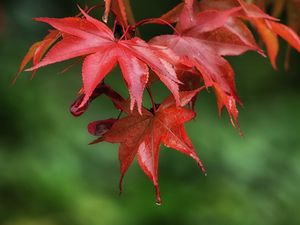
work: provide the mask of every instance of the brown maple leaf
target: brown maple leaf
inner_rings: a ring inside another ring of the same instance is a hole
[[[114,100],[114,103],[128,115],[116,121],[111,119],[107,120],[94,122],[89,125],[89,130],[93,135],[100,133],[100,138],[92,143],[97,143],[103,141],[114,143],[120,143],[119,154],[121,176],[120,183],[120,192],[122,189],[122,181],[125,174],[136,156],[141,168],[154,184],[156,192],[156,200],[159,205],[161,202],[160,191],[158,183],[158,161],[161,144],[179,151],[193,158],[205,174],[205,170],[190,140],[185,131],[184,124],[195,117],[195,113],[191,110],[184,108],[199,91],[199,89],[192,91],[180,92],[180,107],[177,107],[173,95],[166,99],[153,113],[144,108],[141,116],[137,111],[130,111],[128,101]]]

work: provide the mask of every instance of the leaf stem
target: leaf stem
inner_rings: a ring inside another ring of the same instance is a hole
[[[153,108],[153,112],[155,115],[156,111],[156,107],[153,95],[151,90],[150,87],[148,87],[146,88],[151,100],[151,103]]]
[[[160,24],[169,26],[175,33],[175,34],[179,35],[179,33],[173,25],[167,21],[163,20],[165,19],[157,18],[146,18],[148,19],[144,19],[140,21],[134,25],[135,28],[142,25],[147,24],[152,24],[150,23],[154,24],[157,23],[155,24]]]
[[[117,24],[117,20],[115,18],[113,28],[113,33],[115,34]]]
[[[117,117],[117,120],[119,120],[122,115],[123,111],[121,109]]]

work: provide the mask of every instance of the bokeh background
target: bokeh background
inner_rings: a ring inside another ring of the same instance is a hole
[[[124,194],[118,197],[119,166],[117,152],[119,146],[106,143],[91,146],[87,145],[93,138],[85,131],[88,122],[118,115],[110,102],[103,97],[94,102],[89,111],[80,118],[73,118],[67,109],[75,97],[81,83],[80,64],[63,74],[59,72],[73,62],[57,64],[40,70],[35,79],[29,80],[30,73],[23,73],[15,86],[9,86],[22,58],[30,45],[44,36],[49,26],[32,22],[31,18],[40,16],[57,17],[71,16],[77,13],[76,2],[69,0],[1,0],[0,5],[0,225],[87,225],[152,224],[263,225],[300,225],[300,103],[300,55],[293,51],[290,71],[284,72],[283,65],[285,44],[282,43],[278,70],[274,71],[267,60],[254,53],[248,53],[242,56],[230,59],[236,72],[237,85],[240,96],[244,103],[244,108],[240,108],[240,125],[246,137],[241,138],[238,133],[231,125],[225,111],[221,119],[217,115],[217,108],[213,94],[204,92],[200,96],[197,106],[198,118],[187,125],[187,130],[207,169],[209,175],[205,178],[191,159],[175,151],[162,147],[160,158],[160,183],[164,205],[155,206],[154,192],[152,184],[139,168],[136,162],[129,170],[124,182]],[[180,1],[140,0],[131,0],[137,19],[158,16]],[[126,95],[126,90],[117,68],[109,75],[108,82]],[[144,38],[170,31],[164,27],[150,25],[141,29]],[[163,87],[157,86],[155,92],[158,99],[168,94]],[[94,4],[98,1],[82,1],[78,4]],[[95,10],[94,15],[101,16],[101,10]]]

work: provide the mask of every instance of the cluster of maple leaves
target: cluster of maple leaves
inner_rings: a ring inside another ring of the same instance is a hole
[[[247,51],[255,51],[263,56],[264,52],[258,45],[248,25],[256,29],[261,40],[265,44],[272,66],[276,69],[276,60],[278,52],[278,36],[284,39],[294,48],[300,52],[300,37],[290,28],[280,23],[278,19],[267,14],[262,10],[265,6],[265,1],[255,0],[255,4],[239,0],[185,0],[174,8],[159,18],[150,18],[135,23],[128,0],[105,0],[105,11],[101,21],[90,16],[89,13],[93,8],[80,9],[78,16],[63,18],[38,18],[34,20],[50,24],[54,29],[41,41],[33,44],[24,58],[19,69],[20,74],[31,60],[34,66],[26,70],[35,73],[39,68],[55,63],[78,57],[83,59],[82,70],[83,87],[80,95],[72,105],[70,111],[75,117],[83,114],[94,99],[101,95],[106,95],[113,103],[115,108],[127,115],[93,122],[88,125],[89,133],[99,137],[93,143],[103,142],[120,143],[119,154],[121,175],[120,184],[122,190],[122,178],[136,156],[142,171],[151,179],[155,187],[157,203],[161,202],[158,180],[158,159],[161,144],[179,151],[193,158],[205,174],[204,168],[184,128],[184,124],[195,117],[194,107],[197,95],[205,88],[212,88],[216,96],[219,113],[225,107],[229,114],[233,126],[238,127],[238,115],[237,104],[242,104],[236,92],[234,72],[231,66],[224,56],[235,56],[240,55]],[[104,82],[105,77],[116,65],[120,67],[130,98],[126,100]],[[163,24],[171,27],[175,33],[156,36],[147,42],[137,35],[139,26],[148,23]],[[151,85],[159,80],[170,90],[171,95],[159,104],[155,102],[151,90]],[[152,100],[152,109],[143,108],[143,93],[146,88]],[[106,23],[112,13],[114,20],[114,28],[109,28]],[[289,4],[300,2],[295,0],[289,0]],[[282,11],[284,7],[276,5]],[[298,29],[298,23],[293,28]]]

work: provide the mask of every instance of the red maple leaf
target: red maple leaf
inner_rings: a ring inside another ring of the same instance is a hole
[[[251,23],[255,26],[262,40],[266,46],[268,54],[270,58],[271,63],[274,68],[276,68],[276,61],[279,49],[278,35],[286,41],[287,41],[289,45],[296,49],[300,53],[300,38],[294,30],[287,26],[276,21],[277,19],[270,16],[266,14],[259,8],[253,4],[247,3],[241,0],[237,0],[242,7],[246,15],[246,18],[249,19]]]
[[[129,115],[116,121],[111,119],[107,120],[94,122],[89,125],[89,130],[91,134],[100,134],[100,138],[92,143],[97,143],[103,141],[114,143],[120,143],[119,151],[120,169],[121,174],[120,185],[120,192],[122,189],[122,180],[127,170],[136,156],[139,164],[143,171],[148,176],[155,186],[157,203],[161,203],[160,192],[158,181],[158,161],[160,148],[160,144],[170,147],[183,153],[188,155],[194,159],[205,174],[204,168],[192,144],[185,131],[184,124],[195,117],[195,112],[185,108],[183,106],[189,103],[194,96],[199,92],[199,89],[192,91],[180,92],[180,107],[176,106],[175,100],[172,95],[164,101],[153,113],[144,108],[142,115],[135,111],[129,111],[129,103],[125,101],[115,100],[113,102]]]
[[[300,51],[300,39],[298,35],[292,29],[287,26],[274,21],[268,20],[258,19],[252,18],[251,21],[256,28],[262,40],[266,46],[267,51],[272,65],[275,69],[276,67],[276,61],[279,50],[279,46],[278,35],[288,42],[291,47],[295,48],[299,53]]]
[[[50,30],[48,35],[41,41],[35,42],[37,43],[32,44],[28,51],[24,57],[22,61],[16,76],[14,80],[15,83],[19,75],[25,68],[32,59],[33,66],[37,65],[50,47],[58,40],[61,34],[58,31],[54,30]],[[33,71],[32,76],[33,77],[34,76],[36,71]]]
[[[256,29],[261,39],[266,46],[266,49],[272,65],[276,69],[276,61],[279,49],[279,45],[278,36],[279,36],[289,43],[288,44],[300,52],[300,38],[294,30],[287,26],[278,22],[278,19],[268,15],[258,7],[251,3],[247,3],[242,0],[205,0],[200,3],[204,9],[226,9],[238,6],[240,5],[244,11],[238,16],[244,20],[248,20]],[[248,38],[245,32],[240,33],[240,37],[247,40]],[[239,27],[241,26],[235,23],[235,27]]]
[[[234,126],[238,124],[237,115],[236,102],[240,102],[235,90],[234,77],[234,72],[231,65],[222,57],[226,55],[239,55],[246,51],[251,50],[259,51],[259,48],[254,44],[247,43],[238,38],[233,38],[237,36],[234,32],[224,27],[229,17],[240,11],[242,7],[237,7],[226,10],[209,10],[198,13],[196,1],[190,0],[186,0],[182,10],[178,16],[178,21],[176,27],[178,34],[157,36],[150,43],[160,44],[172,49],[176,53],[181,56],[183,61],[190,66],[196,67],[204,81],[206,87],[214,87],[218,102],[219,110],[226,106]]]
[[[208,38],[221,43],[223,42],[228,44],[227,48],[240,46],[241,47],[247,46],[257,51],[262,54],[261,50],[259,49],[251,32],[238,16],[241,14],[239,13],[223,14],[223,18],[219,16],[215,18],[216,11],[225,10],[229,10],[239,6],[236,2],[229,0],[224,3],[225,0],[204,0],[199,2],[192,0],[185,0],[185,3],[181,3],[165,14],[160,18],[171,23],[186,21],[185,24],[192,25],[199,25],[194,27],[195,34],[200,33],[203,33],[199,36],[203,36],[204,30],[196,19],[196,14],[202,12],[207,11],[202,15],[203,20],[210,21],[210,27],[207,25],[206,30],[208,26],[211,30],[205,34],[207,39]],[[217,24],[218,28],[214,30]],[[189,36],[193,33],[189,32]],[[190,18],[187,20],[184,18]]]
[[[149,44],[137,37],[130,39],[116,39],[112,31],[103,23],[91,17],[82,10],[81,11],[85,18],[80,18],[72,17],[59,19],[53,18],[36,18],[37,21],[48,23],[63,34],[61,40],[50,49],[41,62],[27,71],[35,70],[41,67],[73,58],[81,56],[86,56],[83,63],[82,72],[84,93],[85,95],[81,103],[80,107],[84,105],[88,100],[97,86],[112,69],[119,63],[122,73],[130,94],[131,100],[131,109],[133,109],[136,102],[139,112],[141,112],[143,92],[148,81],[149,73],[148,66],[155,72],[160,79],[170,90],[173,94],[178,104],[179,103],[178,86],[180,82],[177,78],[174,68],[177,61],[177,56],[168,49]]]
[[[57,30],[49,30],[49,32],[43,39],[43,40],[36,42],[33,44],[31,46],[23,58],[23,59],[20,65],[17,73],[13,82],[14,83],[15,83],[19,76],[19,75],[25,68],[29,63],[31,61],[32,61],[32,65],[35,66],[41,61],[43,57],[52,45],[61,37],[61,33]],[[90,8],[86,6],[84,11],[88,12],[92,11],[96,6],[90,7]],[[36,72],[36,69],[32,74],[31,78],[33,78]],[[82,16],[82,13],[80,13],[75,16],[78,17]]]
[[[232,67],[221,57],[228,55],[237,55],[249,50],[254,50],[263,55],[263,52],[259,49],[251,32],[246,26],[244,21],[248,20],[254,25],[263,41],[266,45],[268,54],[273,67],[276,68],[276,60],[279,48],[278,35],[287,41],[291,46],[300,51],[300,37],[290,28],[277,22],[278,19],[268,15],[255,5],[246,2],[242,0],[204,0],[199,2],[192,0],[185,0],[160,18],[172,23],[177,22],[176,28],[181,35],[166,35],[155,37],[152,42],[161,44],[171,48],[178,54],[185,57],[193,65],[200,71],[206,86],[213,86],[217,97],[219,112],[225,106],[230,114],[232,123],[237,125],[237,119],[238,113],[235,102],[239,102],[235,92],[233,72]],[[232,13],[238,7],[242,8],[238,12]]]

